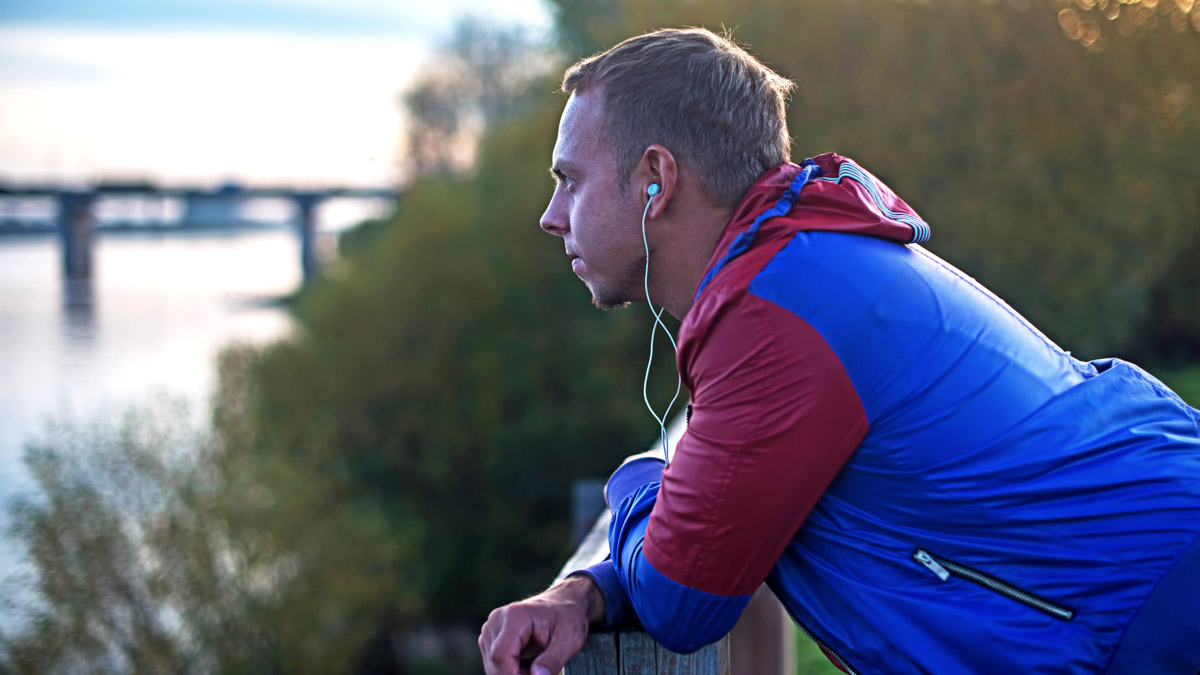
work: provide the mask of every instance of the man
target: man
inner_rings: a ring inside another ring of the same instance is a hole
[[[688,427],[668,465],[647,456],[624,463],[607,483],[611,557],[538,595],[494,611],[479,636],[485,665],[492,675],[516,675],[524,656],[536,675],[555,674],[584,643],[589,625],[610,626],[637,619],[656,640],[675,651],[690,651],[725,635],[764,579],[794,618],[844,671],[866,673],[1196,673],[1200,668],[1200,415],[1144,371],[1118,360],[1076,361],[973,280],[920,247],[930,230],[914,211],[859,165],[832,154],[791,165],[784,113],[789,84],[729,41],[702,30],[667,30],[636,37],[568,69],[562,86],[568,94],[551,169],[559,182],[540,226],[563,239],[574,270],[602,308],[653,298],[680,320],[678,366],[693,397]]]

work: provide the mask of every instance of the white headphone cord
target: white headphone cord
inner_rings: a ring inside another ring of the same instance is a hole
[[[652,327],[650,342],[650,351],[643,384],[643,398],[646,406],[659,424],[664,461],[669,463],[668,438],[665,423],[670,411],[680,394],[682,382],[681,377],[677,371],[677,388],[674,396],[661,417],[655,412],[648,399],[648,383],[654,355],[655,336],[660,326],[666,334],[677,356],[678,347],[669,329],[660,319],[665,309],[661,307],[656,311],[650,297],[648,286],[650,255],[646,233],[646,220],[653,195],[652,194],[645,208],[642,219],[642,233],[646,256],[644,287],[647,302],[655,319],[655,323]]]

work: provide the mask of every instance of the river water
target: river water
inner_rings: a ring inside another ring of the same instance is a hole
[[[101,235],[94,256],[95,273],[92,282],[67,282],[61,278],[59,245],[54,236],[0,237],[0,503],[30,486],[20,460],[24,444],[43,429],[47,416],[66,415],[82,419],[119,410],[159,389],[203,403],[214,381],[214,359],[222,345],[234,340],[265,341],[285,335],[291,326],[287,313],[268,302],[295,290],[301,278],[297,240],[291,232],[282,229],[235,234]]]
[[[106,234],[98,236],[94,254],[94,279],[90,282],[66,282],[61,276],[59,241],[54,235],[0,236],[0,512],[15,496],[31,494],[35,487],[21,460],[24,444],[42,433],[48,418],[66,416],[83,423],[100,415],[116,415],[160,392],[186,397],[202,411],[215,380],[215,359],[222,346],[234,341],[264,342],[284,337],[294,328],[288,314],[270,301],[294,291],[301,281],[299,243],[293,231],[282,228],[234,233]],[[21,552],[0,534],[0,574],[23,564]],[[0,629],[11,618],[0,615]]]

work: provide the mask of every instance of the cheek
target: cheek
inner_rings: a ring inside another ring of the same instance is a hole
[[[614,257],[627,257],[634,254],[640,255],[643,249],[641,230],[641,210],[634,213],[627,209],[621,208],[615,195],[590,193],[586,190],[575,196],[571,206],[571,220],[574,236],[581,246],[589,246],[588,252],[593,256]]]

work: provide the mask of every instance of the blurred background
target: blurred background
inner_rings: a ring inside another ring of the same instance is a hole
[[[546,171],[564,98],[556,90],[563,67],[634,34],[669,25],[722,28],[798,86],[789,114],[795,160],[832,150],[858,160],[912,205],[934,228],[929,248],[982,281],[1078,358],[1123,357],[1140,362],[1197,406],[1200,390],[1200,4],[1190,0],[857,0],[796,1],[468,0],[398,4],[381,0],[15,1],[0,10],[0,671],[481,673],[474,639],[488,610],[544,588],[571,551],[571,486],[576,479],[603,478],[622,457],[647,447],[657,432],[639,397],[647,312],[597,312],[562,256],[561,242],[536,228],[552,189]],[[675,377],[664,368],[651,395],[668,401]],[[798,672],[825,672],[802,650]]]

